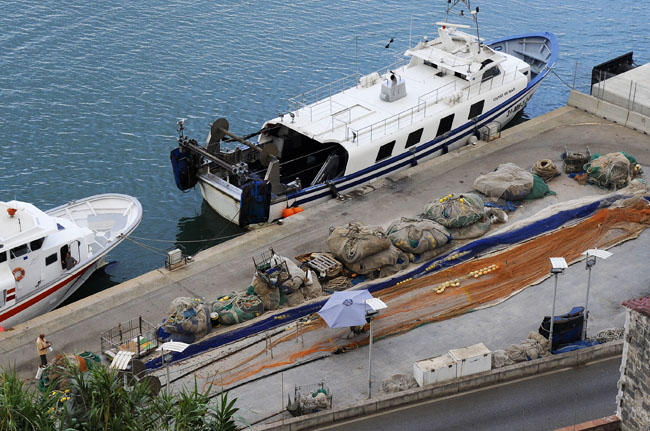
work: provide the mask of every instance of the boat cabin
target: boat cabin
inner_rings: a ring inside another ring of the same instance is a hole
[[[88,229],[81,229],[69,220],[51,217],[31,204],[15,201],[0,203],[0,310],[27,298],[56,279],[64,279],[66,275],[74,270],[78,264],[69,268],[65,258],[69,251],[75,262],[83,262],[88,255],[87,236],[93,233]]]

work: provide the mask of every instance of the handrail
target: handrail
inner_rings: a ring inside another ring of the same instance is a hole
[[[451,82],[446,84],[420,96],[417,105],[393,115],[385,119],[359,129],[354,129],[350,127],[346,131],[346,141],[351,134],[353,143],[360,144],[363,137],[369,137],[370,141],[374,139],[388,134],[388,130],[392,130],[391,125],[397,123],[394,131],[398,131],[405,127],[409,126],[415,122],[427,117],[427,106],[436,104],[443,100],[445,96],[451,93],[462,93],[461,98],[468,100],[472,94],[479,95],[487,91],[492,91],[494,80],[501,78],[500,86],[507,82],[515,81],[519,72],[517,67],[513,72],[505,73],[500,76],[493,77],[488,80],[474,83],[457,90],[458,81]],[[411,121],[407,123],[402,123],[400,119],[410,116]],[[512,76],[511,80],[505,81],[510,74]],[[446,87],[451,87],[442,92],[440,91]],[[478,93],[472,92],[478,87]],[[435,93],[435,99],[429,96]],[[383,129],[384,134],[376,135],[382,131]]]
[[[324,101],[325,95],[329,99],[334,94],[346,89],[358,86],[360,77],[358,73],[353,73],[332,82],[292,97],[288,99],[289,111],[295,111],[297,115],[301,109],[309,107],[313,104]],[[406,59],[401,59],[388,66],[379,69],[371,73],[378,73],[380,76],[389,71],[405,65],[410,60]],[[353,79],[352,85],[348,82]]]

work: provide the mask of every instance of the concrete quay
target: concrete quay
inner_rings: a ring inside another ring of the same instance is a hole
[[[588,144],[592,152],[605,153],[622,150],[636,157],[647,172],[650,168],[650,136],[571,107],[567,106],[507,130],[496,141],[468,146],[372,184],[352,193],[343,201],[333,200],[287,219],[283,225],[274,225],[254,231],[197,254],[191,264],[172,272],[159,269],[20,325],[0,335],[0,366],[15,366],[21,376],[32,378],[38,362],[34,344],[38,333],[45,332],[54,345],[55,352],[99,351],[99,333],[122,322],[141,316],[152,323],[161,322],[172,299],[179,296],[201,297],[211,300],[222,294],[243,290],[249,285],[253,272],[252,257],[258,256],[272,246],[277,253],[290,258],[306,252],[326,250],[325,240],[330,227],[354,221],[386,226],[394,219],[421,213],[426,203],[448,193],[469,191],[477,175],[491,171],[500,163],[513,162],[527,169],[539,159],[552,159],[561,167],[560,154],[566,149],[580,152]],[[496,306],[418,328],[404,334],[380,340],[373,347],[373,380],[376,389],[382,380],[396,373],[411,373],[413,361],[440,355],[448,350],[481,342],[494,351],[525,339],[528,331],[536,330],[543,316],[550,313],[553,289],[552,280],[546,280]],[[239,398],[238,405],[249,422],[256,422],[279,412],[286,403],[286,393],[293,392],[293,386],[326,381],[333,391],[335,408],[355,404],[367,396],[367,349],[362,348],[342,355],[332,356],[306,365],[289,369],[233,390],[231,395]],[[621,302],[626,299],[650,295],[650,276],[646,270],[650,254],[650,232],[645,231],[638,238],[613,248],[614,257],[598,263],[594,270],[589,301],[590,309],[589,334],[602,329],[623,326],[625,314]],[[510,216],[514,220],[522,219],[553,203],[591,194],[606,193],[594,186],[580,186],[563,174],[548,184],[558,195],[527,203]],[[557,312],[566,312],[571,306],[584,304],[587,274],[582,265],[573,265],[559,280]],[[196,374],[200,388],[209,375],[219,373],[216,365]],[[193,384],[193,375],[174,382],[173,388]],[[189,361],[206,361],[217,352],[209,352]],[[178,375],[187,364],[184,360],[172,371]]]

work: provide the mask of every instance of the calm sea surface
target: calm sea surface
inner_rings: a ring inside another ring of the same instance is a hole
[[[296,3],[275,0],[257,1],[135,1],[90,2],[59,0],[1,2],[0,29],[0,200],[20,199],[46,209],[93,194],[116,192],[137,196],[144,209],[143,221],[132,237],[150,247],[146,249],[127,240],[108,256],[119,262],[108,274],[96,273],[82,291],[96,291],[164,265],[162,251],[180,241],[203,241],[183,243],[191,254],[220,241],[207,241],[241,232],[227,223],[203,203],[198,190],[183,194],[175,187],[168,153],[175,146],[176,120],[185,117],[187,134],[203,141],[214,118],[228,117],[232,131],[243,134],[257,130],[265,120],[286,109],[286,99],[354,72],[368,73],[390,63],[408,47],[410,22],[413,43],[436,34],[434,22],[444,20],[445,1],[308,0]],[[578,61],[577,88],[588,92],[589,72],[594,65],[632,50],[639,65],[650,61],[650,13],[643,2],[600,0],[584,2],[493,0],[473,3],[480,8],[481,37],[489,41],[503,36],[534,31],[551,31],[559,37],[561,51],[555,71],[560,78],[550,74],[524,111],[524,120],[565,105]],[[392,38],[396,40],[388,50],[383,47]]]

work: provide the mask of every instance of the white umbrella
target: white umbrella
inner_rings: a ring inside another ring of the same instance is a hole
[[[335,292],[325,304],[317,313],[325,320],[329,327],[334,328],[365,325],[366,321],[370,323],[369,350],[368,381],[368,398],[371,398],[372,351],[373,335],[372,319],[379,310],[386,308],[386,304],[378,298],[373,298],[368,290],[355,290],[349,291]]]
[[[365,301],[373,298],[368,290],[353,290],[349,291],[334,292],[318,313],[331,328],[338,328],[363,325],[366,323],[366,305]]]

